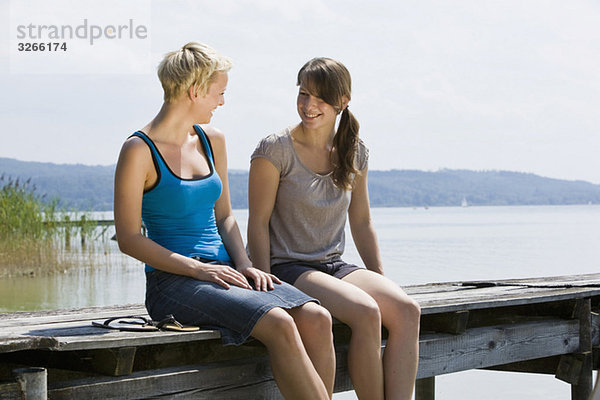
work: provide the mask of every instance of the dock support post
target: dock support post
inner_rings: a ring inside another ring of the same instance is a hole
[[[426,378],[418,379],[417,378],[415,386],[415,400],[435,400],[435,376]]]
[[[19,385],[22,398],[29,400],[47,400],[47,372],[45,368],[36,367],[34,368],[22,368],[13,370],[13,372]]]
[[[589,400],[592,390],[593,374],[592,365],[592,334],[591,311],[591,298],[585,298],[577,301],[576,313],[580,323],[579,334],[579,342],[580,346],[579,351],[583,361],[578,382],[576,384],[572,384],[571,388],[572,400]]]

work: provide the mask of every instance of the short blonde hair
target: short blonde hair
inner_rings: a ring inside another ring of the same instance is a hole
[[[195,85],[202,95],[205,95],[217,72],[228,72],[232,66],[232,61],[209,46],[201,43],[191,42],[183,46],[180,50],[168,53],[161,62],[158,67],[158,76],[164,91],[164,100],[167,102],[173,101]]]

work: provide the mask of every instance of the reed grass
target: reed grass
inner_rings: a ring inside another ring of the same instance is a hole
[[[58,209],[58,199],[50,199],[37,195],[35,187],[30,180],[23,181],[1,175],[0,180],[0,277],[28,275],[45,275],[64,271],[76,266],[93,266],[95,253],[106,239],[103,231],[99,233],[95,222],[90,220],[87,214]]]

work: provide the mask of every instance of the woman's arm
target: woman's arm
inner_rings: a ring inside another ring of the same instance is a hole
[[[158,269],[175,274],[188,276],[196,279],[214,282],[228,289],[229,283],[242,287],[249,288],[247,281],[241,274],[230,267],[206,264],[170,251],[141,234],[141,214],[143,191],[154,171],[154,167],[148,146],[140,138],[130,138],[123,145],[116,168],[115,178],[114,209],[115,225],[119,247],[122,252],[131,256]]]
[[[365,265],[368,269],[383,275],[383,268],[379,251],[376,233],[370,215],[370,211],[367,180],[368,168],[366,168],[356,176],[352,193],[351,201],[348,212],[351,231],[355,245]]]
[[[251,266],[251,262],[248,258],[244,248],[243,241],[231,207],[227,168],[227,160],[225,138],[223,133],[212,127],[204,126],[203,128],[210,140],[211,146],[214,153],[215,167],[218,174],[221,180],[223,189],[221,195],[215,204],[215,216],[218,229],[228,253],[232,259],[236,268],[243,268]]]
[[[264,271],[270,272],[270,246],[269,223],[274,206],[278,188],[280,174],[276,167],[266,158],[258,157],[252,160],[249,175],[249,210],[248,233],[248,245],[251,257],[253,262],[256,267]]]
[[[204,127],[207,134],[210,139],[214,155],[216,171],[221,179],[223,188],[222,194],[215,204],[215,216],[218,229],[228,253],[232,259],[237,270],[241,272],[246,276],[254,280],[255,284],[257,290],[266,290],[273,289],[273,282],[281,283],[276,277],[253,268],[253,264],[248,257],[239,228],[231,207],[227,168],[227,157],[225,139],[224,135],[219,131],[211,127]]]

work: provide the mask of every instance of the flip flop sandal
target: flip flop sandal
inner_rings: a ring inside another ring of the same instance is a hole
[[[92,321],[92,325],[98,327],[109,329],[113,329],[123,331],[157,331],[160,329],[154,325],[152,321],[142,316],[125,316],[123,317],[113,317],[106,320],[102,322],[96,321]]]
[[[154,326],[162,330],[174,331],[185,332],[190,332],[199,331],[201,327],[195,326],[183,325],[176,320],[173,315],[167,315],[166,318],[158,322],[153,322]]]

